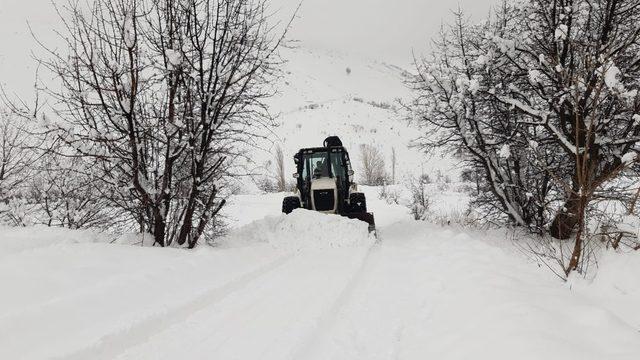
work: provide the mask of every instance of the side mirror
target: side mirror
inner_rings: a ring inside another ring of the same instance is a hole
[[[295,179],[299,178],[299,174],[297,173],[293,173],[293,178],[297,178]]]
[[[353,170],[349,170],[348,173],[348,174],[350,177],[354,175],[355,174]]]

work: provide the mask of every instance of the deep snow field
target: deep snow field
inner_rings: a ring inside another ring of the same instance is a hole
[[[566,284],[522,252],[521,239],[506,230],[479,230],[444,224],[466,212],[468,199],[456,184],[430,189],[432,218],[442,220],[435,223],[414,221],[404,204],[391,204],[379,199],[380,188],[363,187],[377,223],[377,238],[368,233],[366,223],[299,210],[288,216],[280,214],[282,194],[264,194],[246,180],[223,211],[230,231],[211,246],[203,245],[194,250],[150,248],[148,238],[41,227],[19,228],[0,227],[0,359],[168,359],[265,360],[488,359],[546,359],[577,360],[640,359],[640,255],[604,254],[589,279],[572,277]],[[426,157],[409,144],[421,134],[407,123],[400,104],[411,97],[402,75],[409,69],[410,43],[425,41],[439,28],[441,13],[422,0],[385,1],[381,0],[306,1],[292,37],[301,41],[281,50],[286,62],[278,96],[269,101],[279,125],[251,156],[256,172],[270,173],[276,147],[283,148],[287,175],[293,172],[292,156],[299,148],[320,146],[326,135],[340,134],[359,174],[358,149],[363,143],[378,147],[389,164],[392,148],[398,153],[397,185],[390,187],[401,192],[410,177],[439,171],[455,180],[459,169],[448,156]],[[53,37],[51,9],[33,0],[0,0],[0,29],[10,45],[0,47],[0,82],[24,94],[31,92],[32,67],[27,75],[17,70],[31,52],[22,43],[31,36],[22,24],[25,12],[30,14],[32,28],[47,39]],[[465,1],[477,17],[485,14],[487,0]],[[422,35],[409,23],[420,23]],[[298,0],[276,0],[289,5]],[[421,11],[406,11],[416,5]]]
[[[0,228],[0,359],[365,359],[640,359],[640,256],[605,253],[591,279],[573,278],[564,284],[542,265],[530,260],[508,230],[479,230],[413,220],[406,207],[379,199],[380,188],[364,187],[370,208],[376,215],[378,238],[368,234],[366,223],[300,210],[288,216],[280,215],[282,194],[265,194],[248,185],[231,198],[224,212],[230,233],[212,246],[203,245],[193,251],[139,246],[150,239],[135,237],[116,238],[94,232],[44,228]],[[273,109],[281,114],[274,142],[265,142],[253,156],[258,165],[268,162],[276,145],[283,146],[288,173],[293,172],[291,157],[299,147],[318,146],[327,134],[341,134],[354,159],[360,144],[374,144],[388,157],[392,147],[398,151],[398,184],[389,188],[401,191],[409,175],[439,171],[456,178],[456,164],[446,157],[426,158],[408,144],[419,133],[405,124],[395,98],[409,95],[402,83],[402,68],[335,52],[299,47],[282,51],[289,61],[281,95],[273,100]],[[467,210],[467,200],[456,184],[431,188],[431,210],[435,219],[455,218]]]
[[[564,284],[547,270],[528,260],[502,232],[472,230],[413,221],[404,207],[377,200],[377,188],[365,188],[378,224],[378,239],[368,234],[366,223],[300,210],[288,216],[278,214],[282,194],[240,196],[233,198],[227,216],[250,215],[245,221],[234,221],[230,233],[213,247],[203,245],[194,251],[109,243],[108,236],[90,232],[43,228],[0,228],[0,359],[440,359],[637,359],[640,352],[640,259],[636,256],[604,256],[595,280],[574,279]]]

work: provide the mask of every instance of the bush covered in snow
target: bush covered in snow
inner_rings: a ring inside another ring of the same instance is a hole
[[[412,216],[413,216],[414,220],[425,220],[428,215],[430,203],[429,195],[427,193],[427,183],[425,177],[421,177],[417,179],[408,179],[408,186],[410,191],[411,197],[408,207]]]
[[[470,25],[461,10],[455,14],[455,22],[441,33],[432,58],[424,59],[418,66],[419,75],[413,79],[417,97],[411,108],[424,134],[419,143],[428,150],[445,148],[458,155],[469,172],[476,175],[477,187],[474,202],[488,221],[513,224],[559,239],[575,238],[576,244],[564,266],[566,273],[579,269],[580,257],[585,249],[589,218],[599,214],[588,210],[599,206],[596,202],[629,200],[628,188],[615,186],[631,182],[619,180],[625,177],[637,178],[635,157],[640,141],[640,124],[636,119],[640,110],[640,62],[635,60],[640,49],[640,7],[634,0],[630,3],[610,0],[599,2],[584,0],[567,5],[562,0],[545,0],[532,2],[505,2],[492,17],[477,25]]]

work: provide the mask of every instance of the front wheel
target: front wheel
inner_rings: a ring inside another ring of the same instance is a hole
[[[366,198],[364,193],[351,193],[349,198],[350,200],[351,211],[355,213],[366,213],[367,209]]]
[[[286,197],[283,199],[282,208],[282,212],[286,214],[289,214],[294,210],[301,207],[300,199],[298,197],[294,196],[288,196],[290,197]]]

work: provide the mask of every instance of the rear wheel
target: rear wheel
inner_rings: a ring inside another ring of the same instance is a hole
[[[349,198],[350,200],[351,211],[355,213],[366,213],[367,209],[366,198],[364,193],[351,193]]]
[[[294,196],[289,196],[291,197],[286,197],[283,199],[282,208],[282,212],[286,214],[289,214],[294,210],[301,207],[300,199],[298,197]]]

